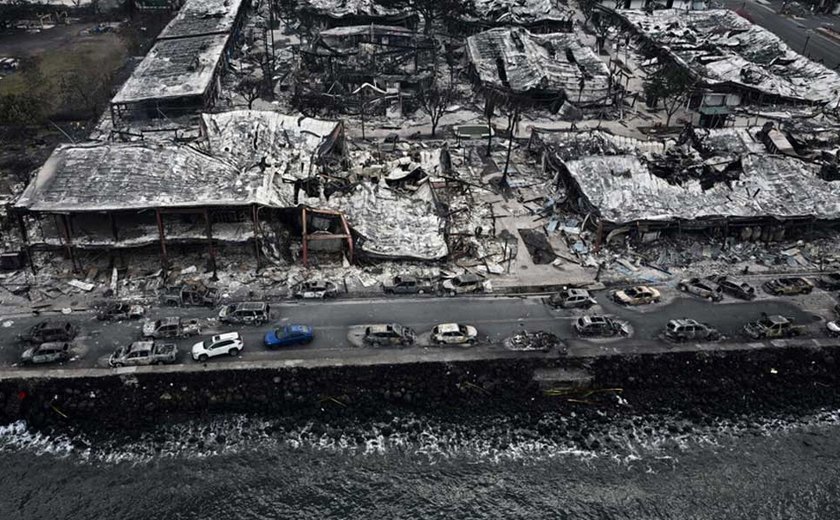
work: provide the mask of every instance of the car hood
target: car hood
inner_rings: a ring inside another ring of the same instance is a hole
[[[264,342],[267,343],[271,343],[278,342],[279,340],[275,330],[269,330],[264,336]]]
[[[153,322],[145,322],[142,327],[142,331],[144,335],[148,335],[154,333],[155,329],[155,323]]]
[[[30,359],[34,356],[35,349],[34,347],[26,349],[21,355],[21,358],[25,360]]]
[[[465,325],[466,330],[466,334],[467,336],[472,338],[477,336],[477,330],[475,327],[467,325],[466,327]]]
[[[203,342],[199,342],[194,344],[191,348],[191,352],[194,353],[201,352],[205,350],[204,347]]]

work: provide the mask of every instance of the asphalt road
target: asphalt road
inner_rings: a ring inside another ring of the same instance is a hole
[[[149,311],[148,318],[157,318],[176,315],[185,318],[201,318],[202,336],[178,340],[182,362],[193,363],[188,354],[191,345],[209,335],[235,330],[242,333],[246,346],[239,360],[254,360],[280,358],[353,357],[368,355],[373,349],[353,347],[347,340],[348,327],[362,324],[396,322],[411,327],[420,335],[437,324],[454,321],[476,326],[482,342],[473,349],[501,349],[501,341],[518,330],[547,330],[565,339],[574,338],[572,323],[581,314],[608,314],[630,322],[634,330],[633,339],[653,340],[659,336],[668,320],[689,317],[708,323],[730,338],[737,338],[744,323],[758,318],[762,312],[790,316],[798,323],[815,323],[819,319],[783,299],[766,299],[750,302],[743,302],[729,298],[717,304],[678,293],[672,289],[663,289],[663,303],[639,307],[624,307],[611,302],[607,291],[597,294],[598,305],[587,311],[552,309],[538,297],[504,297],[484,296],[451,298],[425,297],[405,297],[308,302],[284,302],[271,305],[273,322],[278,325],[301,323],[313,326],[316,338],[310,345],[285,348],[279,351],[266,351],[261,340],[270,326],[223,326],[213,318],[215,311],[201,308],[189,309],[157,308]],[[77,356],[66,366],[80,368],[107,367],[107,357],[118,347],[139,339],[141,321],[112,323],[96,321],[89,313],[49,318],[70,320],[78,325],[81,331],[74,348]],[[0,350],[0,366],[15,365],[26,346],[16,338],[44,318],[26,317],[3,320]],[[209,362],[220,363],[235,359],[224,356]]]
[[[739,1],[727,0],[723,3],[727,8],[735,10],[743,7],[749,13],[753,22],[774,33],[787,43],[794,51],[809,56],[816,61],[822,60],[827,67],[832,68],[840,66],[840,43],[815,31],[814,28],[823,24],[817,22],[826,19],[830,19],[835,17],[817,17],[798,20],[779,15],[778,13],[781,3],[766,5],[752,1]]]

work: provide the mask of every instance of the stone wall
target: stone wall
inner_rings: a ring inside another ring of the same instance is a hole
[[[559,382],[546,393],[531,379],[534,368],[562,365],[565,360],[531,359],[337,367],[153,373],[73,379],[25,379],[0,381],[0,424],[24,418],[35,426],[92,425],[98,428],[125,428],[181,417],[226,412],[252,412],[307,417],[346,416],[375,416],[399,408],[412,411],[451,414],[485,411],[499,413],[563,409],[623,413],[642,413],[672,410],[691,415],[717,415],[807,409],[811,407],[840,406],[840,374],[835,360],[836,348],[789,348],[730,352],[684,353],[593,358],[581,364],[594,375],[593,387],[580,390]]]

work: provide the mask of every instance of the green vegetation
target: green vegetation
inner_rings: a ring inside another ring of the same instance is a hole
[[[5,77],[0,83],[0,124],[15,125],[28,125],[41,123],[46,118],[61,116],[78,119],[88,119],[96,117],[104,109],[111,94],[110,88],[116,72],[122,65],[127,53],[122,40],[115,34],[97,36],[95,40],[82,41],[63,50],[51,51],[39,56],[22,58],[19,73]]]

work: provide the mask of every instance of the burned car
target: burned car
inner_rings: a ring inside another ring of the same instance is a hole
[[[400,346],[408,346],[414,343],[416,335],[413,329],[394,323],[389,324],[380,324],[367,326],[364,331],[363,342],[368,345],[375,346],[395,345]]]
[[[109,358],[109,364],[111,367],[134,366],[142,366],[162,364],[171,364],[177,362],[178,348],[174,343],[158,343],[151,341],[137,341],[126,347],[119,347]]]
[[[562,308],[566,309],[575,308],[582,308],[587,309],[596,304],[596,300],[591,296],[588,290],[582,289],[571,288],[569,289],[564,289],[550,296],[547,301],[548,305],[557,308]]]
[[[142,338],[162,339],[169,338],[182,338],[200,334],[199,320],[195,319],[183,320],[177,317],[169,317],[156,320],[147,320],[142,327]]]
[[[677,288],[681,291],[714,301],[719,301],[723,299],[722,289],[717,284],[710,280],[706,280],[695,277],[693,278],[683,279],[678,283]]]
[[[443,282],[442,287],[445,293],[452,296],[460,294],[474,293],[483,291],[483,280],[480,276],[470,273],[465,273],[450,279]]]
[[[733,297],[745,300],[753,300],[756,296],[756,291],[754,287],[747,282],[737,279],[724,276],[712,278],[718,285],[723,293],[727,294]]]
[[[167,287],[162,296],[162,302],[164,305],[184,307],[189,306],[201,306],[212,307],[216,306],[219,300],[219,293],[218,289],[204,286],[203,284],[185,284],[181,286]]]
[[[136,319],[141,318],[146,311],[142,305],[131,304],[127,302],[110,302],[99,309],[97,313],[97,319],[101,321],[118,321]]]
[[[270,318],[270,307],[267,303],[261,302],[241,302],[222,306],[217,317],[221,323],[232,324],[245,324],[250,325],[267,323]]]
[[[337,296],[338,292],[336,284],[330,281],[318,280],[312,280],[300,283],[295,289],[293,296],[298,299],[318,299],[333,298]]]
[[[811,293],[814,287],[813,283],[807,279],[802,277],[789,277],[770,280],[764,283],[763,287],[766,292],[773,295],[792,295],[807,294]]]
[[[534,351],[547,352],[553,349],[557,349],[563,355],[566,351],[566,345],[555,334],[545,331],[538,331],[534,332],[522,331],[504,340],[504,346],[508,349],[514,351]]]
[[[41,364],[57,362],[64,362],[69,360],[70,356],[70,351],[71,345],[66,342],[47,342],[34,347],[29,348],[24,351],[21,356],[21,363],[26,364]]]
[[[656,303],[661,300],[661,295],[658,290],[647,286],[636,286],[627,289],[615,291],[612,295],[613,299],[618,303],[626,305],[641,305],[645,304]]]
[[[754,322],[748,323],[744,326],[744,330],[748,336],[754,339],[764,339],[787,338],[801,335],[804,331],[804,327],[800,325],[794,325],[790,319],[779,315],[763,316],[760,320]]]
[[[720,339],[721,335],[717,330],[704,323],[691,319],[675,319],[668,322],[665,332],[665,337],[671,340],[676,341],[703,340],[713,341]]]
[[[614,319],[606,316],[596,315],[580,316],[574,323],[573,327],[576,333],[582,337],[610,337],[618,335],[628,335],[630,331],[629,326],[626,322]]]
[[[402,275],[400,276],[395,276],[392,281],[383,285],[383,291],[387,294],[418,294],[431,293],[435,291],[435,284],[430,278],[420,278],[412,276]]]
[[[43,321],[33,326],[21,339],[26,342],[39,344],[50,342],[65,342],[73,340],[78,333],[78,328],[73,324],[67,321]]]

